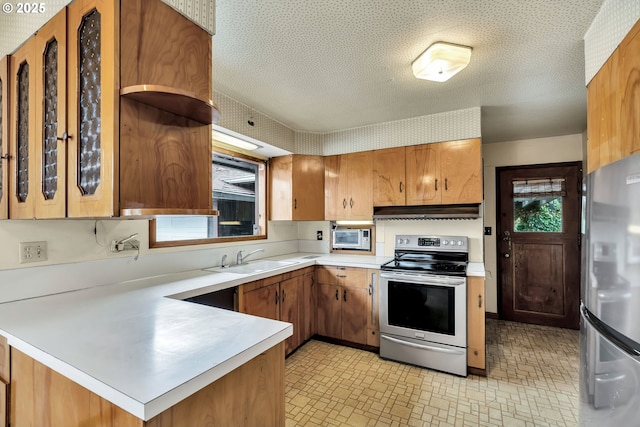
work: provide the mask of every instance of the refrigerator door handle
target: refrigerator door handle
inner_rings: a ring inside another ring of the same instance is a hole
[[[635,359],[640,360],[640,344],[620,333],[603,322],[587,309],[583,303],[581,303],[580,309],[586,320],[592,326],[604,337],[610,341],[623,351]]]

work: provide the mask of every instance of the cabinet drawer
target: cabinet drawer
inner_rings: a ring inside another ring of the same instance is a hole
[[[352,287],[367,288],[369,284],[368,277],[366,269],[358,268],[335,266],[321,266],[317,268],[317,277],[318,283],[321,283],[335,285],[342,285]]]
[[[319,266],[316,271],[318,284],[319,283],[331,285],[338,285],[341,279],[338,275],[344,275],[344,272],[336,269],[336,267],[330,266]]]
[[[5,337],[0,336],[0,381],[6,383],[10,383],[10,348]]]
[[[345,286],[361,288],[368,288],[370,283],[370,279],[367,273],[367,269],[359,268],[347,268],[340,274],[347,275],[343,279],[342,284]]]

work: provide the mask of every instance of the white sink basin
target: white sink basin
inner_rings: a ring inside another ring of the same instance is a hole
[[[258,260],[247,264],[237,265],[217,271],[224,272],[240,274],[254,274],[267,271],[273,270],[291,265],[299,263],[296,261],[283,261],[263,260]]]

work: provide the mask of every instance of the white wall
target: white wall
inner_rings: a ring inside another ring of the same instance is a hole
[[[570,135],[555,137],[488,144],[483,145],[484,171],[484,193],[485,197],[484,226],[492,227],[492,235],[484,237],[484,248],[486,276],[486,312],[497,313],[498,304],[497,295],[496,222],[496,167],[579,161],[583,161],[583,134]]]

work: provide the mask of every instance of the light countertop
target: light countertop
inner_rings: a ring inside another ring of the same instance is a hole
[[[187,298],[243,284],[248,282],[314,265],[330,265],[377,269],[393,258],[355,255],[297,253],[268,258],[292,262],[284,267],[252,274],[236,274],[226,269],[196,270],[152,277],[115,284],[0,304],[0,333],[6,337],[10,345],[143,420],[148,420],[213,382],[292,335],[293,329],[291,324],[183,301]],[[485,276],[483,263],[469,263],[468,275]]]
[[[470,262],[467,266],[467,276],[484,277],[485,277],[485,270],[484,263]]]
[[[212,271],[198,270],[159,276],[7,303],[0,304],[0,333],[6,337],[10,345],[143,420],[148,420],[213,382],[292,335],[293,329],[291,324],[188,302],[181,299],[239,285],[251,281],[317,264],[377,268],[391,258],[382,257],[318,254],[290,254],[273,258],[294,262],[288,266],[255,274],[236,274],[218,269]]]

